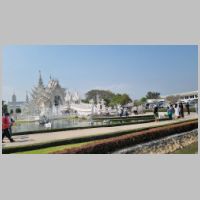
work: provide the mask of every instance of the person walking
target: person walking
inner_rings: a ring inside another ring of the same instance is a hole
[[[2,143],[4,143],[3,139],[5,138],[3,137],[7,137],[10,141],[11,142],[15,142],[13,138],[11,137],[9,129],[10,129],[11,123],[10,125],[10,120],[9,113],[6,113],[5,116],[2,117]]]
[[[172,120],[174,118],[175,110],[174,106],[171,104],[170,107],[172,114]]]
[[[158,122],[159,120],[159,115],[158,106],[156,104],[154,107],[154,112],[155,122]]]
[[[171,104],[170,107],[168,105],[167,109],[167,113],[170,121],[171,120],[173,119],[173,106]]]
[[[181,118],[180,117],[180,108],[177,103],[176,105],[175,103],[175,119]]]
[[[184,109],[182,101],[179,105],[180,109],[180,117],[183,118],[184,118]]]
[[[129,115],[127,107],[125,110],[125,116],[128,117]]]
[[[167,115],[170,120],[170,110],[168,105],[167,107]]]
[[[186,109],[188,113],[189,116],[190,114],[190,106],[188,101],[186,104]]]
[[[198,101],[195,105],[195,110],[198,115]]]
[[[136,116],[138,113],[138,109],[135,105],[133,108],[133,111]]]
[[[12,126],[14,125],[15,121],[11,115],[10,118],[10,125],[9,132],[12,137]]]
[[[120,113],[120,117],[122,117],[124,113],[123,107],[122,109],[121,107]]]

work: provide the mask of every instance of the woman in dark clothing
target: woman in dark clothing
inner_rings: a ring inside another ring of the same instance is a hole
[[[188,114],[189,116],[190,114],[190,106],[188,102],[187,101],[186,107]]]
[[[181,118],[184,118],[184,110],[183,103],[181,103],[179,104],[180,110],[180,114]]]
[[[158,106],[156,104],[154,107],[154,113],[155,121],[158,122],[159,120],[159,115]]]

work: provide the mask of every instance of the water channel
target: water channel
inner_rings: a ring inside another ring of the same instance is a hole
[[[46,130],[51,129],[49,130],[56,129],[68,128],[79,127],[85,127],[90,126],[90,124],[88,120],[72,119],[74,120],[66,119],[58,119],[60,120],[55,120],[51,121],[51,128],[47,128],[43,125],[40,125],[39,122],[24,122],[20,123],[20,122],[15,124],[12,128],[13,135],[14,134],[20,132],[37,131],[41,130]],[[98,123],[93,124],[96,125],[98,125]]]

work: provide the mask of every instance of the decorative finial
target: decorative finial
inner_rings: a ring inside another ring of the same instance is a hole
[[[28,91],[26,91],[26,101],[28,104],[29,100]]]
[[[40,87],[44,87],[42,77],[40,69],[39,71],[39,85]]]

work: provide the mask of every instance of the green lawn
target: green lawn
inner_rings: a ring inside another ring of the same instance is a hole
[[[190,145],[180,150],[175,151],[173,154],[198,154],[198,142],[195,143]]]
[[[82,142],[84,143],[72,144],[64,145],[52,147],[44,148],[36,150],[26,151],[15,153],[13,154],[49,154],[53,152],[66,149],[70,149],[71,148],[83,146],[92,142]]]

